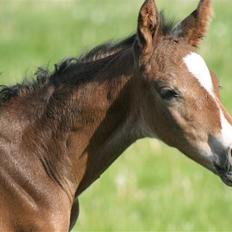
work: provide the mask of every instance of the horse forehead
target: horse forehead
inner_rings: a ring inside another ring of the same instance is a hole
[[[192,52],[190,54],[186,55],[183,59],[184,62],[187,67],[188,71],[192,74],[194,78],[196,78],[199,83],[211,96],[215,97],[214,90],[213,82],[211,76],[210,72],[204,60],[199,54]]]

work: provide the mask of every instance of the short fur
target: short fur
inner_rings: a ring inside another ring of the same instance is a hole
[[[2,86],[0,93],[0,231],[42,231],[70,231],[77,219],[79,212],[78,197],[132,144],[138,139],[147,137],[158,138],[167,144],[176,148],[206,168],[218,175],[227,185],[232,186],[232,147],[229,147],[232,118],[225,110],[220,100],[216,77],[212,73],[208,78],[212,78],[214,98],[200,85],[198,80],[184,62],[184,57],[193,51],[204,33],[208,22],[210,0],[201,0],[197,10],[198,14],[191,15],[190,20],[195,19],[197,23],[182,22],[176,32],[172,24],[167,23],[157,9],[154,0],[146,0],[139,13],[137,30],[135,34],[117,43],[106,43],[95,48],[81,57],[67,59],[57,65],[52,73],[40,68],[36,73],[34,82],[21,84],[10,87]]]

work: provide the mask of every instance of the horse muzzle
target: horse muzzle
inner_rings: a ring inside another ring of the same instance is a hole
[[[227,155],[225,160],[219,164],[215,162],[214,165],[216,172],[216,173],[222,180],[225,184],[232,187],[232,147],[230,147]]]
[[[232,187],[232,172],[231,172],[229,173],[228,173],[222,176],[220,176],[223,182],[227,185],[231,187]]]

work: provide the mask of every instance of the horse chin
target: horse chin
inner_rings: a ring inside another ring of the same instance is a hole
[[[229,173],[229,174],[222,176],[220,176],[220,177],[224,183],[228,186],[232,187],[232,173]]]
[[[219,176],[224,183],[228,186],[232,187],[232,168],[231,164],[228,163],[225,167],[225,165],[221,166],[218,166],[215,162],[214,164],[214,168],[215,166],[214,173]]]

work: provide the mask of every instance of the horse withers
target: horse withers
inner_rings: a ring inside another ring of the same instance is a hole
[[[33,83],[0,88],[0,231],[69,231],[73,226],[79,214],[78,196],[96,180],[124,150],[138,139],[146,137],[157,138],[178,149],[189,157],[216,174],[228,185],[232,186],[232,120],[220,101],[217,78],[208,68],[203,58],[195,52],[205,34],[211,15],[211,0],[201,0],[196,10],[175,27],[165,22],[164,17],[158,11],[154,0],[146,0],[139,13],[137,33],[118,43],[108,43],[99,46],[80,58],[70,58],[55,66],[52,74],[40,68],[36,74],[37,80]]]

